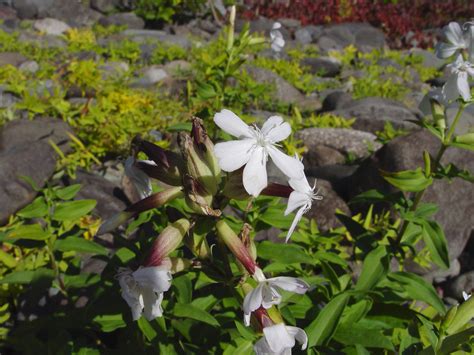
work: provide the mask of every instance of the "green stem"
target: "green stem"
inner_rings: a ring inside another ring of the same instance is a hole
[[[452,135],[454,134],[455,129],[464,110],[465,106],[464,104],[461,104],[455,117],[444,140],[441,145],[437,153],[432,166],[432,171],[431,175],[434,175],[436,172],[440,163],[441,159],[445,152],[451,142]],[[426,188],[416,193],[413,199],[413,203],[409,210],[410,211],[415,211],[417,208],[426,190]],[[408,221],[404,220],[397,236],[397,244],[399,245],[403,236],[408,228]]]

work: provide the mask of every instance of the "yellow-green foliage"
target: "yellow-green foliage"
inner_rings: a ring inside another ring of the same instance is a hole
[[[83,92],[88,89],[97,89],[99,85],[102,81],[97,62],[90,60],[79,61],[73,60],[68,66],[67,70],[67,74],[65,78],[66,83],[73,86],[76,86],[82,90]]]
[[[181,59],[187,59],[187,51],[181,47],[177,45],[172,45],[163,43],[159,43],[153,51],[152,56],[150,60],[151,64],[162,64],[171,61]]]
[[[70,51],[78,51],[93,50],[96,48],[97,42],[95,34],[92,29],[85,28],[81,29],[75,28],[71,28],[66,32],[65,36],[68,42],[68,46]]]
[[[94,156],[101,157],[107,154],[125,154],[129,146],[131,137],[140,134],[145,136],[150,130],[155,129],[161,130],[172,124],[185,121],[188,117],[187,111],[179,102],[164,98],[159,92],[147,90],[116,88],[98,96],[95,103],[91,103],[82,108],[81,116],[70,119],[69,123],[77,129],[79,138]]]

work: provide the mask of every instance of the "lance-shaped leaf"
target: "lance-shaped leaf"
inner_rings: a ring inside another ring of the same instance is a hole
[[[367,291],[373,288],[386,274],[388,270],[389,266],[389,259],[386,248],[385,246],[378,246],[377,248],[368,253],[364,260],[363,267],[355,288],[357,290]]]
[[[432,184],[433,181],[431,177],[426,177],[422,169],[420,167],[415,170],[409,170],[397,172],[391,172],[381,171],[383,178],[389,182],[389,183],[403,191],[413,192],[417,192],[425,189]]]
[[[448,252],[447,241],[443,230],[437,222],[431,221],[421,220],[422,232],[423,239],[428,248],[430,252],[431,258],[437,265],[447,270],[450,266],[450,262]]]
[[[154,194],[146,198],[141,200],[125,209],[124,211],[120,212],[108,219],[102,224],[97,233],[98,235],[110,232],[131,218],[145,211],[160,207],[175,199],[183,196],[182,187],[173,187]]]
[[[175,186],[181,185],[181,174],[184,164],[179,154],[173,152],[162,148],[137,136],[133,140],[132,145],[134,148],[145,153],[149,158],[155,162],[156,166],[143,163],[137,163],[137,167],[144,171],[149,176],[170,185]]]

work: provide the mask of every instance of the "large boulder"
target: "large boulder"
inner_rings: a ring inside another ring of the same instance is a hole
[[[50,118],[39,118],[33,121],[25,120],[17,120],[7,123],[0,132],[0,201],[0,224],[5,223],[9,216],[32,201],[36,194],[34,190],[22,177],[29,177],[37,186],[41,187],[55,171],[57,154],[49,142],[53,142],[65,152],[69,150],[67,131],[73,131],[65,122]]]
[[[361,99],[347,102],[331,113],[348,118],[355,118],[356,120],[353,126],[354,129],[370,132],[374,133],[378,131],[383,131],[386,121],[390,122],[394,128],[409,130],[418,128],[414,123],[408,122],[408,120],[418,120],[422,114],[415,110],[410,109],[403,104],[394,100],[377,97],[369,97]]]
[[[419,130],[408,135],[394,139],[378,151],[359,168],[352,177],[348,178],[345,183],[346,190],[345,195],[349,199],[364,191],[375,189],[386,192],[398,191],[380,176],[380,170],[392,172],[418,168],[423,165],[422,151],[426,150],[434,157],[440,145],[439,140],[424,130]],[[428,202],[435,203],[439,206],[439,210],[433,217],[443,228],[448,241],[450,259],[453,260],[459,257],[474,231],[474,191],[473,184],[458,178],[451,181],[437,180],[427,190],[423,197],[422,202]],[[474,172],[474,152],[449,147],[443,156],[442,164],[454,163],[458,168]]]
[[[145,27],[145,23],[143,19],[139,17],[133,12],[127,13],[117,13],[109,15],[100,19],[99,23],[104,26],[109,26],[113,25],[118,26],[125,26],[130,29],[142,29]]]
[[[122,36],[138,43],[164,43],[168,45],[176,45],[181,47],[185,49],[191,49],[192,43],[186,36],[182,35],[176,35],[170,34],[164,31],[158,30],[136,29],[128,29],[120,33]]]

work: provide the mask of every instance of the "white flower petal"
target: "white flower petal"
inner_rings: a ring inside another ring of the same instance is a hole
[[[290,335],[286,329],[285,325],[281,323],[265,328],[264,327],[263,332],[266,340],[271,350],[276,353],[279,354],[287,348],[291,349],[295,344],[295,338]]]
[[[281,276],[283,277],[277,277],[268,279],[267,283],[268,282],[272,285],[278,286],[278,287],[287,291],[294,292],[294,293],[303,294],[309,289],[309,285],[304,281],[300,279],[291,277]]]
[[[471,97],[470,86],[469,88],[468,77],[467,72],[460,72],[457,77],[457,87],[459,91],[459,92],[465,101],[469,101]]]
[[[228,133],[238,138],[246,137],[247,138],[251,138],[250,127],[237,116],[236,114],[229,110],[223,108],[223,110],[215,114],[214,119],[215,124],[223,130]]]
[[[272,27],[272,30],[277,30],[281,28],[282,26],[280,22],[275,22]]]
[[[303,329],[296,327],[290,326],[286,326],[286,329],[290,335],[294,337],[301,345],[302,343],[302,350],[306,349],[308,343],[308,339],[307,335]]]
[[[265,122],[262,127],[261,132],[265,135],[267,139],[274,143],[281,141],[287,138],[291,133],[291,127],[288,122],[283,122],[282,117],[278,116],[270,116]]]
[[[159,293],[167,291],[170,288],[172,276],[168,268],[161,266],[154,266],[152,267],[146,267],[140,268],[132,273],[133,277],[137,283],[141,288],[148,288],[154,291]]]
[[[439,42],[436,47],[436,55],[440,58],[444,58],[442,59],[448,58],[455,54],[458,49],[459,51],[459,47],[456,45],[440,42]]]
[[[129,271],[119,275],[119,282],[121,289],[121,293],[122,297],[126,302],[131,309],[132,313],[132,317],[134,321],[138,320],[141,316],[144,305],[143,304],[143,299],[140,293],[135,281]]]
[[[464,301],[467,301],[471,296],[471,295],[464,291],[463,290],[462,294]]]
[[[462,46],[464,43],[462,30],[460,26],[457,22],[450,22],[446,28],[445,27],[444,33],[447,39],[450,43],[455,45]]]
[[[135,158],[131,157],[128,157],[124,164],[125,169],[125,173],[131,181],[135,187],[141,199],[148,197],[152,194],[152,188],[151,181],[147,174],[135,166]]]
[[[158,317],[161,317],[163,313],[161,305],[163,298],[163,293],[160,292],[158,293],[148,288],[143,288],[142,292],[144,307],[144,314],[146,319],[150,321]]]
[[[448,78],[442,89],[443,94],[446,100],[449,101],[456,99],[460,96],[459,95],[457,84],[457,75],[452,75],[448,77]]]
[[[257,341],[254,346],[254,350],[256,355],[268,355],[273,353],[266,340],[265,337],[263,337]]]
[[[267,309],[273,306],[273,305],[277,305],[281,303],[282,298],[280,294],[277,289],[274,288],[270,285],[265,282],[260,285],[264,286],[262,288],[262,307],[266,309]]]
[[[287,243],[297,226],[301,219],[302,219],[303,215],[309,207],[308,205],[305,205],[298,210],[292,223],[288,231],[287,235],[285,239],[285,243]]]
[[[246,295],[243,303],[244,319],[245,324],[248,326],[250,325],[250,318],[251,312],[255,311],[256,310],[261,307],[262,301],[262,296],[263,284],[259,284],[259,285]]]
[[[222,170],[227,172],[231,172],[236,170],[240,168],[247,163],[250,158],[254,141],[250,139],[245,139],[241,140],[237,140],[218,143],[214,146],[214,152],[218,160],[219,165]]]
[[[293,157],[288,156],[276,148],[272,146],[268,148],[268,153],[275,164],[279,170],[289,178],[293,178],[297,179],[304,176],[304,166],[301,161]]]
[[[256,147],[253,151],[251,156],[244,169],[243,174],[243,185],[246,191],[252,196],[257,197],[260,193],[268,184],[266,167],[267,159],[264,147]]]
[[[308,203],[308,195],[304,193],[294,190],[290,195],[288,201],[287,207],[284,213],[285,216],[292,212],[296,209],[305,205]]]

